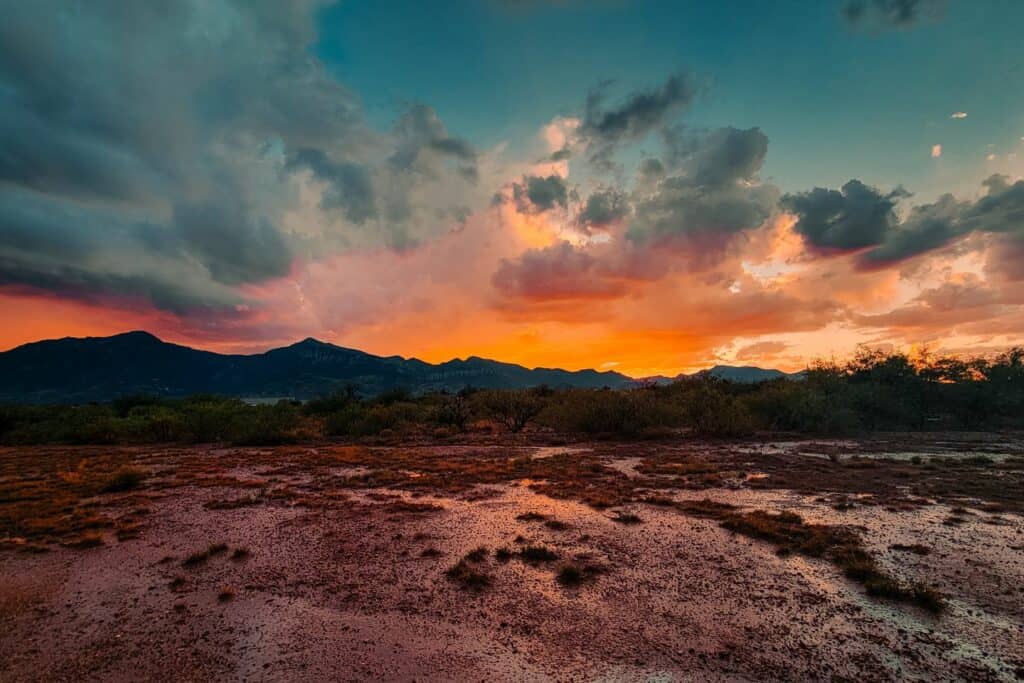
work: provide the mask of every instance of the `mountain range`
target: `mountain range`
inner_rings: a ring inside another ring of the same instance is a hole
[[[287,397],[308,400],[353,386],[363,395],[375,395],[397,387],[417,393],[435,390],[457,390],[469,385],[480,388],[523,388],[544,384],[558,388],[624,388],[641,381],[619,373],[590,370],[570,371],[548,368],[529,369],[524,366],[475,357],[436,364],[398,356],[382,357],[308,338],[295,344],[256,354],[221,354],[166,342],[147,332],[136,331],[107,337],[67,338],[34,342],[0,353],[0,402],[60,403],[104,401],[131,394],[174,396],[205,393],[245,397]],[[718,366],[706,372],[733,381],[758,381],[784,375],[781,371]]]

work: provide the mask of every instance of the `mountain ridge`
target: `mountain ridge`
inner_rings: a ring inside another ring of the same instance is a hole
[[[308,337],[292,344],[252,354],[225,354],[168,342],[142,329],[103,337],[66,337],[27,343],[0,353],[0,402],[53,403],[108,401],[121,396],[140,393],[171,397],[207,393],[245,397],[289,397],[307,399],[356,386],[361,394],[374,395],[399,387],[417,393],[439,390],[453,391],[468,386],[483,388],[525,388],[544,384],[558,388],[625,388],[645,381],[613,371],[586,369],[573,371],[544,367],[529,368],[522,365],[473,356],[433,364],[414,357],[380,356]],[[765,379],[785,375],[779,371],[756,368],[740,368],[766,374]],[[731,366],[716,366],[715,371]]]

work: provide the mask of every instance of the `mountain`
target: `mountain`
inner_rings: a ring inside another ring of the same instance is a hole
[[[681,374],[674,377],[658,376],[648,377],[638,380],[645,383],[668,384],[680,380],[710,376],[723,380],[738,383],[756,383],[783,378],[798,381],[804,379],[805,375],[803,371],[788,373],[775,369],[766,369],[754,366],[741,366],[717,365],[716,366],[690,374]]]
[[[61,403],[103,401],[130,394],[176,396],[203,393],[251,397],[293,397],[303,399],[328,394],[354,384],[362,394],[373,395],[398,387],[417,392],[473,386],[481,388],[522,388],[546,384],[553,387],[626,387],[635,381],[617,372],[579,371],[527,367],[475,357],[436,364],[396,356],[382,357],[309,338],[292,345],[253,355],[220,354],[165,342],[151,334],[139,331],[107,337],[67,338],[31,343],[0,353],[0,402]]]
[[[739,366],[717,365],[709,369],[701,371],[695,375],[705,374],[736,383],[756,383],[783,378],[798,380],[804,377],[804,372],[788,373],[775,369],[766,369],[754,366]]]

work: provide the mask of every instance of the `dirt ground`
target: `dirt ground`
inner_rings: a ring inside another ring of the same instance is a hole
[[[325,444],[268,448],[176,447],[33,447],[0,449],[0,681],[61,680],[514,680],[667,681],[716,680],[1024,680],[1024,435],[932,434],[840,441],[769,439],[703,442],[680,438],[626,443],[491,437],[440,443]]]

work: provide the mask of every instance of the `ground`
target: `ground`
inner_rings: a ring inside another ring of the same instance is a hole
[[[640,442],[590,442],[547,436],[472,436],[441,442],[306,445],[269,448],[48,446],[0,449],[0,680],[134,680],[172,676],[177,680],[1019,680],[1024,674],[1024,442],[1020,435],[932,434],[840,441],[764,439],[704,442],[683,437]]]

